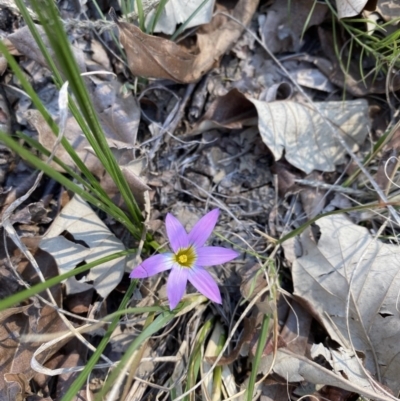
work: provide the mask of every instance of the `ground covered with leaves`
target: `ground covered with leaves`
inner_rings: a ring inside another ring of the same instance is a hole
[[[400,271],[398,198],[400,134],[398,116],[400,81],[397,34],[400,10],[395,2],[352,0],[321,1],[193,0],[122,3],[111,1],[34,1],[27,7],[19,0],[11,3],[1,0],[0,6],[0,153],[1,244],[0,249],[0,401],[258,400],[397,400],[400,392]],[[189,233],[200,219],[213,209],[214,222],[200,226],[204,233],[175,235],[174,216]],[[159,266],[151,273],[148,258],[171,256],[181,269]],[[190,274],[184,297],[175,277],[181,270]],[[190,275],[202,263],[212,278]],[[199,250],[204,244],[210,254],[209,261]]]

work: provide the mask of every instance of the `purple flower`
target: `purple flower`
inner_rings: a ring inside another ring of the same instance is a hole
[[[236,251],[221,247],[203,246],[215,227],[219,214],[219,209],[214,209],[201,218],[188,235],[181,223],[172,214],[167,214],[166,219],[166,230],[173,253],[166,253],[155,255],[144,261],[131,272],[130,277],[137,279],[149,277],[166,270],[171,270],[167,284],[167,293],[170,304],[170,310],[174,309],[184,295],[186,285],[188,280],[197,290],[211,300],[217,303],[222,303],[220,292],[216,283],[212,277],[203,267],[216,265],[228,262],[235,258],[239,255]]]

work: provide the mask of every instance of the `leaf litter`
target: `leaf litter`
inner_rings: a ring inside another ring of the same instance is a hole
[[[397,97],[388,104],[385,92],[398,90],[397,66],[377,75],[360,47],[348,48],[349,33],[334,30],[343,18],[374,12],[386,20],[394,20],[398,14],[381,1],[375,7],[364,1],[337,1],[337,21],[326,4],[295,1],[290,3],[241,0],[234,2],[208,2],[207,19],[193,19],[191,27],[199,26],[174,42],[165,36],[144,34],[136,25],[122,20],[97,24],[106,31],[88,31],[83,22],[68,21],[69,33],[80,70],[94,73],[84,78],[112,152],[146,218],[146,230],[163,246],[167,238],[163,222],[168,212],[177,217],[188,231],[204,213],[219,207],[222,217],[209,245],[235,248],[242,257],[209,271],[221,290],[223,306],[211,305],[190,286],[182,300],[191,302],[175,319],[140,346],[131,357],[131,372],[120,376],[109,397],[124,400],[185,396],[188,389],[204,399],[244,398],[258,346],[263,346],[253,397],[264,400],[308,396],[331,399],[358,396],[382,400],[396,399],[400,391],[396,350],[398,333],[397,228],[394,222],[385,223],[385,199],[367,209],[320,216],[377,200],[377,195],[363,175],[346,182],[358,167],[354,160],[364,161],[387,127],[391,128],[382,155],[377,151],[367,168],[391,203],[396,204],[397,164],[387,164],[391,156],[397,157],[396,125],[390,124]],[[113,260],[53,286],[54,305],[43,292],[2,311],[4,350],[0,379],[4,400],[61,399],[105,333],[102,318],[116,310],[129,284],[129,273],[152,253],[146,249],[140,254]],[[22,250],[25,242],[36,259],[45,278],[54,277],[114,252],[132,248],[144,249],[120,224],[47,178],[9,215],[6,207],[26,192],[37,176],[32,167],[26,162],[2,148],[2,210],[16,230],[2,223]],[[95,156],[76,121],[58,106],[58,93],[41,54],[27,28],[20,21],[12,27],[1,26],[6,41],[52,116],[66,122],[64,135],[116,205],[125,207],[116,187]],[[8,133],[17,122],[19,131],[37,140],[72,169],[76,167],[8,69],[2,75],[5,91],[0,91],[2,120]],[[100,392],[112,364],[119,361],[153,316],[146,313],[127,314],[111,335],[104,367],[97,369],[78,397]],[[21,268],[28,262],[9,240],[10,256],[3,255],[0,270],[2,300],[38,282],[39,270]],[[168,299],[165,275],[143,278],[128,306],[140,308],[162,304]],[[172,33],[172,27],[185,21],[174,7],[175,19],[161,20],[155,32]],[[278,247],[275,242],[314,217],[315,223]],[[261,323],[264,314],[272,316],[265,345],[259,344]],[[110,27],[117,32],[128,61],[111,40]],[[88,327],[91,346],[83,341],[79,329]],[[87,16],[97,18],[88,5],[81,5]],[[192,377],[194,356],[199,358],[198,372]],[[46,160],[54,169],[64,172],[57,163]],[[134,91],[128,80],[136,76]],[[65,15],[75,15],[72,7]],[[378,116],[376,109],[387,111]]]

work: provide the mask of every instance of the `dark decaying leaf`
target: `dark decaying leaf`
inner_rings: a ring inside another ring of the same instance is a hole
[[[266,17],[262,16],[260,23],[260,33],[263,41],[271,52],[275,53],[286,52],[297,52],[301,45],[301,37],[302,33],[305,29],[322,23],[328,11],[327,5],[313,0],[292,0],[290,3],[290,11],[288,14],[288,3],[281,1],[275,1],[268,9]]]
[[[257,122],[257,111],[253,104],[240,92],[236,89],[231,89],[226,95],[216,98],[208,108],[207,111],[191,132],[189,133],[193,135],[215,128],[222,128],[236,129],[241,128],[245,125],[255,125]]]

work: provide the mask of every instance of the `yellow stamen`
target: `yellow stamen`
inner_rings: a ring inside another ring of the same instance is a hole
[[[182,267],[186,268],[190,268],[194,267],[195,262],[197,258],[196,253],[194,248],[190,246],[191,247],[181,249],[174,255],[174,259],[176,263],[177,263]]]
[[[187,255],[183,254],[184,255],[180,255],[178,258],[179,263],[183,264],[187,262],[188,258]]]

